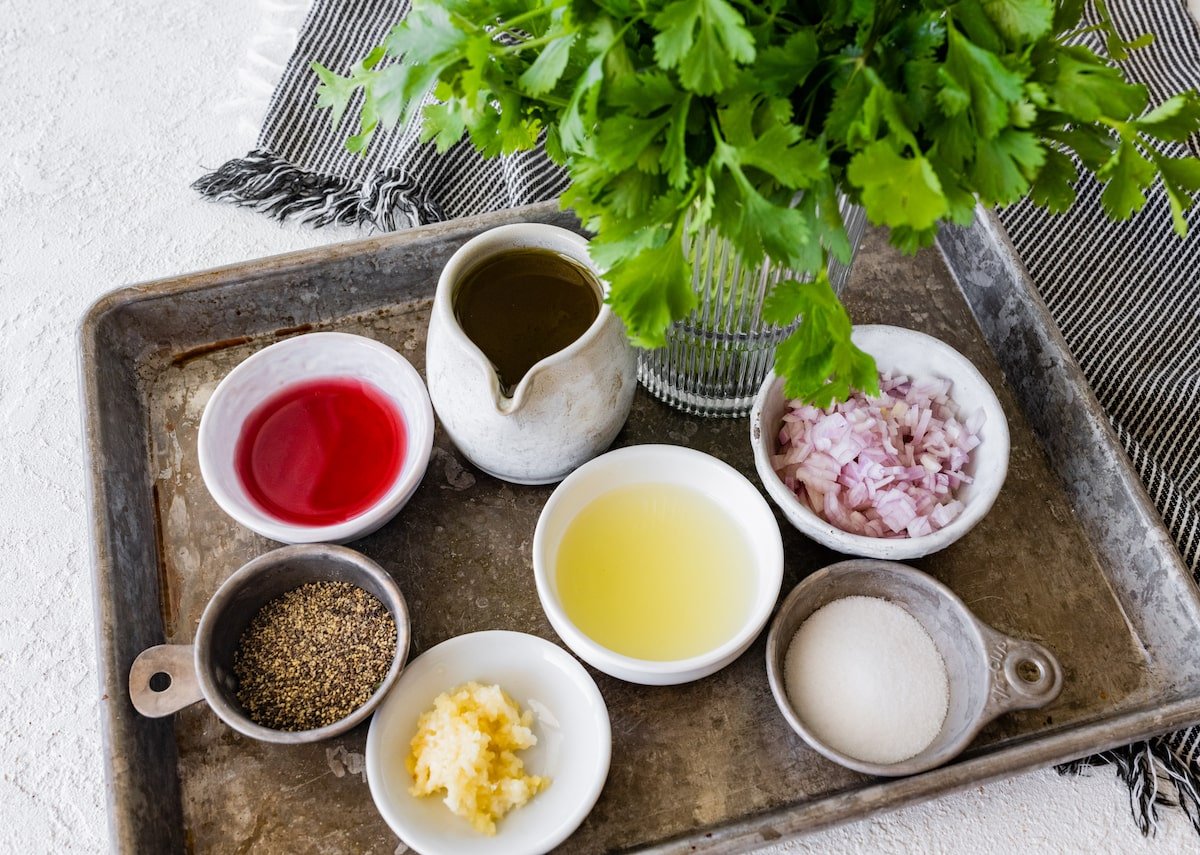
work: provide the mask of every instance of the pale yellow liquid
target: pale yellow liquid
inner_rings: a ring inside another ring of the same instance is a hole
[[[654,483],[623,487],[602,495],[584,508],[568,526],[558,550],[555,573],[559,595],[567,616],[586,636],[614,652],[645,660],[677,660],[705,653],[731,639],[746,621],[754,590],[750,545],[743,531],[708,496],[687,487]]]

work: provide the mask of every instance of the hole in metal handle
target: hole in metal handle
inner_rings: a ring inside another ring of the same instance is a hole
[[[1033,660],[1025,659],[1018,662],[1016,666],[1016,672],[1019,678],[1024,682],[1030,684],[1036,684],[1042,680],[1045,672],[1041,664]]]
[[[1005,656],[1003,668],[1005,676],[1011,688],[1020,695],[1030,699],[1049,699],[1056,695],[1061,687],[1061,680],[1058,675],[1058,667],[1050,655],[1040,647],[1029,642],[1022,642],[1012,645]]]
[[[155,718],[171,714],[202,699],[203,693],[200,687],[194,664],[194,648],[190,645],[162,645],[144,650],[131,665],[128,682],[131,704],[142,715]]]

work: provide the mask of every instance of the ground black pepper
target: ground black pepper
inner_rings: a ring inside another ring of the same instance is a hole
[[[241,636],[234,660],[238,699],[253,722],[281,731],[307,730],[335,723],[365,703],[385,677],[396,652],[397,632],[393,618],[377,597],[347,582],[313,582],[289,591],[263,606]]]

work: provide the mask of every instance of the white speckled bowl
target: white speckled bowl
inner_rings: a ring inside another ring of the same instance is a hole
[[[432,406],[420,376],[406,359],[390,347],[366,337],[336,332],[324,332],[302,335],[273,344],[244,360],[220,382],[205,408],[199,428],[198,455],[203,481],[218,505],[238,523],[270,539],[289,544],[322,542],[343,543],[370,534],[391,519],[407,502],[423,478],[430,457],[434,431]],[[269,514],[249,497],[235,469],[235,448],[245,420],[267,398],[288,385],[324,378],[347,377],[369,382],[391,399],[405,420],[406,450],[400,473],[386,493],[366,511],[346,521],[331,525],[311,526],[288,523]]]
[[[952,380],[950,394],[964,419],[981,408],[986,416],[979,434],[981,441],[964,470],[975,480],[961,487],[955,496],[965,505],[962,513],[945,528],[918,538],[876,538],[846,532],[815,514],[790,491],[772,468],[770,458],[777,450],[778,434],[787,403],[783,395],[784,380],[771,372],[763,383],[750,416],[750,437],[759,479],[791,524],[809,538],[841,553],[877,559],[902,560],[924,556],[947,547],[970,531],[991,509],[1007,476],[1010,445],[1008,426],[1002,407],[987,381],[968,359],[940,340],[917,331],[887,325],[864,325],[853,328],[853,340],[859,348],[875,357],[879,370],[901,372],[915,378],[937,376]]]
[[[611,451],[584,464],[561,483],[544,506],[535,529],[532,560],[539,599],[553,628],[572,651],[595,668],[620,679],[647,685],[673,685],[700,679],[730,664],[750,646],[765,625],[778,598],[783,576],[782,538],[774,514],[755,486],[737,470],[715,457],[693,449],[668,445],[638,445]],[[753,551],[750,562],[755,587],[749,611],[737,633],[713,649],[686,659],[660,661],[635,658],[615,652],[589,637],[570,619],[560,601],[557,582],[556,561],[559,546],[572,520],[592,501],[617,488],[644,483],[673,484],[691,488],[713,499],[745,534]]]
[[[493,630],[457,636],[434,646],[410,663],[376,712],[369,729],[365,753],[370,792],[383,818],[404,843],[423,855],[537,855],[558,846],[580,825],[599,797],[609,771],[612,735],[606,703],[591,676],[569,653],[549,641],[523,633]],[[436,696],[472,680],[485,685],[497,684],[524,710],[532,711],[537,744],[518,753],[527,773],[549,777],[550,786],[497,822],[497,834],[489,837],[475,831],[468,821],[453,814],[437,796],[414,797],[409,790],[413,780],[405,765],[421,714],[432,707]]]

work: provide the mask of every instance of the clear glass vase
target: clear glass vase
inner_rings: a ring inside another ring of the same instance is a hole
[[[773,361],[776,346],[796,329],[795,323],[781,327],[763,322],[762,303],[773,286],[782,280],[811,278],[782,267],[765,263],[753,266],[745,264],[731,245],[712,230],[703,230],[694,241],[685,241],[698,305],[691,315],[668,328],[665,347],[638,352],[638,377],[652,395],[684,412],[704,416],[733,417],[746,415]],[[851,266],[866,227],[865,211],[839,195],[839,203],[852,250],[851,265],[830,259],[828,273],[834,292],[840,295],[849,276]]]

